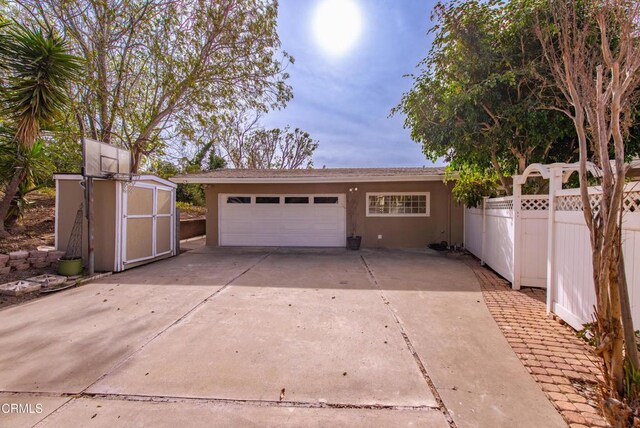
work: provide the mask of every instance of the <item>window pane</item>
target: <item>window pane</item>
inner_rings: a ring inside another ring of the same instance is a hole
[[[368,202],[368,213],[374,215],[418,215],[427,213],[427,195],[401,195],[387,194],[385,195],[369,195]]]
[[[251,202],[251,197],[237,196],[231,196],[227,198],[227,203],[230,204],[250,204]]]
[[[309,202],[309,197],[285,197],[285,204],[308,204]]]
[[[337,204],[338,202],[338,197],[314,197],[314,204]]]
[[[256,204],[279,204],[280,202],[280,197],[256,197]]]

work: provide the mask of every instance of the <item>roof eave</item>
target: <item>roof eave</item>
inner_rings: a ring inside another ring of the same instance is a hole
[[[175,183],[210,184],[292,184],[319,183],[351,183],[374,182],[399,182],[422,181],[444,181],[444,175],[438,174],[434,175],[422,175],[418,176],[414,175],[406,176],[367,176],[345,177],[293,177],[235,178],[207,177],[196,177],[182,176],[171,177],[170,180]]]

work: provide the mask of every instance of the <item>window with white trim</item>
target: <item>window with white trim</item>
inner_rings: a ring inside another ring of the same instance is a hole
[[[404,216],[409,217],[430,216],[430,192],[400,192],[398,193],[367,193],[367,216],[394,217],[399,217]]]

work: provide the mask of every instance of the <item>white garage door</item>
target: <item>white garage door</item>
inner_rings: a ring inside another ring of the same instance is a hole
[[[346,199],[344,194],[265,195],[219,194],[219,246],[299,246],[322,247],[344,247],[346,240]]]

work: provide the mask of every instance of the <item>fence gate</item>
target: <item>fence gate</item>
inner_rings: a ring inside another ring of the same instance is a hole
[[[174,208],[175,192],[173,188],[149,182],[134,182],[129,185],[126,190],[121,192],[122,220],[121,225],[122,229],[120,247],[120,270],[152,259],[175,254],[175,217]]]

